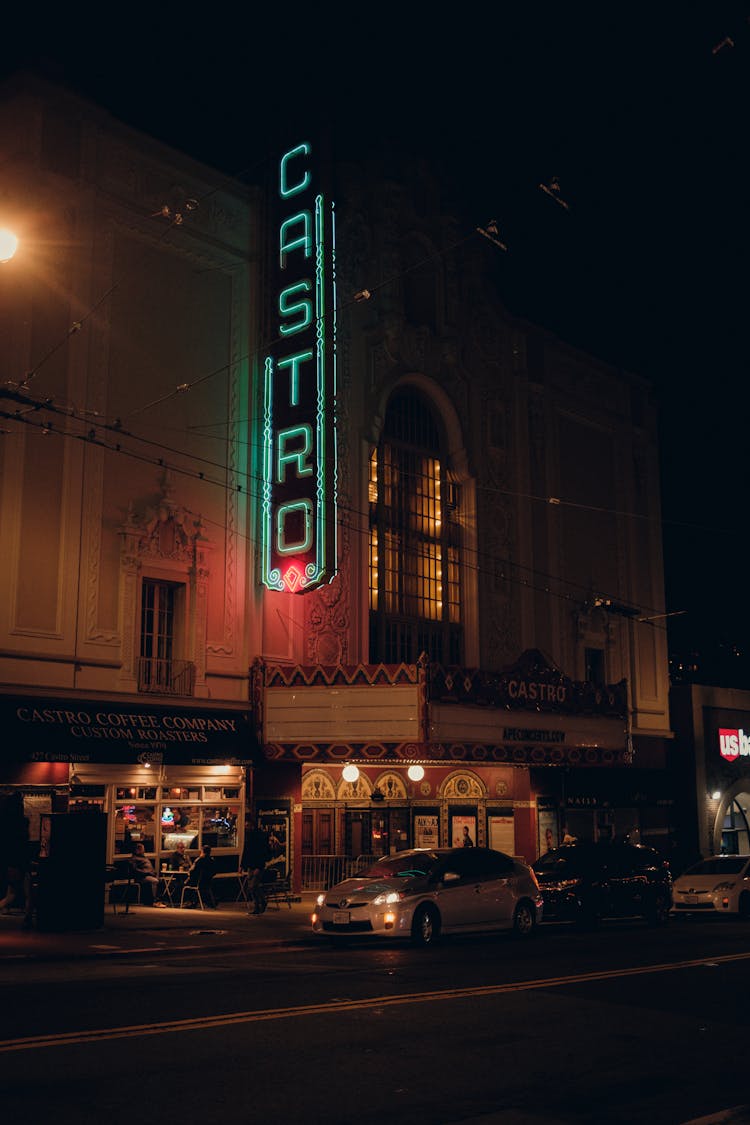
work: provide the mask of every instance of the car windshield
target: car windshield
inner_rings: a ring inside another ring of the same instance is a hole
[[[589,857],[576,850],[567,849],[548,853],[541,857],[533,864],[533,868],[536,873],[546,875],[553,874],[562,878],[569,878],[581,875],[590,865]]]
[[[748,860],[748,856],[716,857],[703,860],[684,871],[684,875],[713,875],[738,874],[743,869]]]
[[[363,873],[365,878],[398,878],[409,879],[425,877],[432,870],[439,858],[436,852],[429,851],[415,851],[381,858]]]

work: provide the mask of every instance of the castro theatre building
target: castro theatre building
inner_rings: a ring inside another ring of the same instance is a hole
[[[192,851],[210,841],[223,865],[237,867],[247,810],[259,815],[297,889],[337,875],[336,864],[409,846],[472,840],[530,859],[564,836],[669,838],[669,795],[658,791],[669,727],[666,631],[652,625],[664,615],[657,411],[648,381],[585,354],[505,309],[497,287],[497,245],[443,210],[436,177],[406,156],[348,166],[306,137],[270,162],[267,195],[216,179],[210,171],[73,104],[71,121],[86,120],[89,140],[69,152],[56,120],[68,103],[44,90],[19,96],[0,125],[9,152],[23,152],[17,137],[34,138],[35,172],[16,159],[11,183],[21,210],[32,196],[81,221],[70,244],[89,248],[62,266],[75,285],[62,308],[47,309],[51,291],[9,289],[3,315],[12,346],[0,356],[10,382],[60,341],[55,331],[149,250],[138,286],[122,286],[105,325],[56,375],[71,442],[36,413],[53,409],[31,389],[11,391],[13,440],[2,442],[0,628],[1,788],[22,795],[33,841],[43,812],[95,806],[106,810],[110,860],[142,842],[156,861],[182,838]],[[68,416],[69,402],[81,402],[109,424]],[[81,185],[96,184],[102,207],[82,206]],[[165,242],[163,216],[176,209],[182,218]],[[131,346],[154,362],[132,371]],[[188,209],[185,202],[206,198],[216,205]],[[169,193],[173,184],[186,184],[186,200]],[[132,433],[114,424],[133,417]]]
[[[256,700],[261,700],[267,764],[256,771],[256,790],[272,786],[282,764],[295,779],[294,819],[299,848],[302,886],[316,885],[343,873],[353,860],[409,847],[460,846],[467,831],[471,841],[531,860],[561,840],[567,827],[566,780],[571,792],[577,793],[576,771],[598,776],[599,812],[607,807],[609,836],[614,833],[612,777],[629,770],[632,758],[624,684],[600,689],[568,679],[533,649],[499,674],[444,670],[424,659],[413,666],[288,667],[256,664]],[[576,828],[586,837],[602,836],[592,813],[577,819]],[[631,810],[617,826],[623,836],[637,829]]]
[[[439,194],[428,172],[412,167],[370,177],[368,169],[337,166],[331,190],[313,144],[302,143],[280,155],[271,225],[268,305],[276,340],[265,360],[256,404],[257,446],[263,452],[259,581],[263,584],[263,641],[252,667],[251,706],[264,761],[254,771],[254,793],[289,812],[295,875],[303,887],[325,884],[358,858],[411,846],[452,845],[465,837],[530,860],[563,838],[633,838],[664,845],[671,834],[671,797],[664,790],[664,755],[669,733],[666,633],[645,621],[664,612],[655,407],[646,381],[588,357],[506,312],[488,280],[496,248],[479,236],[455,255],[456,227],[436,208]],[[384,275],[395,281],[372,290],[362,287]]]

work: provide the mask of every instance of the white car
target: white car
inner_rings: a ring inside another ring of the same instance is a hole
[[[502,930],[509,930],[523,938],[531,936],[542,915],[542,897],[533,871],[524,863],[498,851],[479,847],[452,849],[417,849],[404,851],[377,860],[365,873],[339,883],[318,896],[312,919],[312,932],[334,940],[371,937],[406,938],[422,946],[434,943],[441,934]]]
[[[674,881],[672,914],[719,914],[734,915],[750,920],[750,856],[720,855],[704,859],[689,868]]]

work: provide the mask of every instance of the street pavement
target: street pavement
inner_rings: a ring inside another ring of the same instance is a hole
[[[24,928],[24,915],[19,912],[0,913],[0,967],[20,966],[31,961],[66,962],[89,959],[168,955],[203,950],[273,949],[311,939],[310,917],[316,893],[308,892],[297,902],[269,906],[264,915],[253,917],[244,902],[220,903],[218,909],[191,909],[146,907],[142,905],[118,906],[116,914],[109,904],[105,910],[102,927],[98,929],[52,933]],[[682,1125],[750,1125],[750,1105],[744,1104],[688,1121]],[[533,1119],[527,1115],[516,1116],[513,1111],[481,1117],[482,1125],[513,1125],[528,1125]],[[473,1118],[459,1125],[478,1125],[478,1118]],[[544,1118],[545,1125],[552,1125],[552,1119]]]
[[[64,960],[149,954],[153,955],[209,949],[217,950],[260,945],[277,946],[296,942],[311,935],[310,916],[315,895],[311,893],[302,896],[302,901],[269,906],[265,913],[257,917],[250,914],[245,903],[220,903],[217,909],[160,908],[132,904],[127,911],[119,904],[115,915],[111,905],[106,905],[102,928],[55,933],[24,928],[24,918],[22,913],[0,913],[0,963],[29,960]]]

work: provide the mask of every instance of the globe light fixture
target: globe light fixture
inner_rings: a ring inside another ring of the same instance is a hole
[[[407,774],[410,780],[417,782],[423,779],[425,772],[423,767],[418,764],[413,764],[408,767]]]
[[[356,765],[349,763],[342,769],[342,777],[346,782],[354,783],[359,779],[360,771]]]
[[[719,800],[721,797],[721,792],[718,790],[714,790],[711,795],[712,800]]]
[[[15,254],[18,246],[18,238],[13,232],[6,228],[0,228],[0,262],[5,262],[11,260]]]

